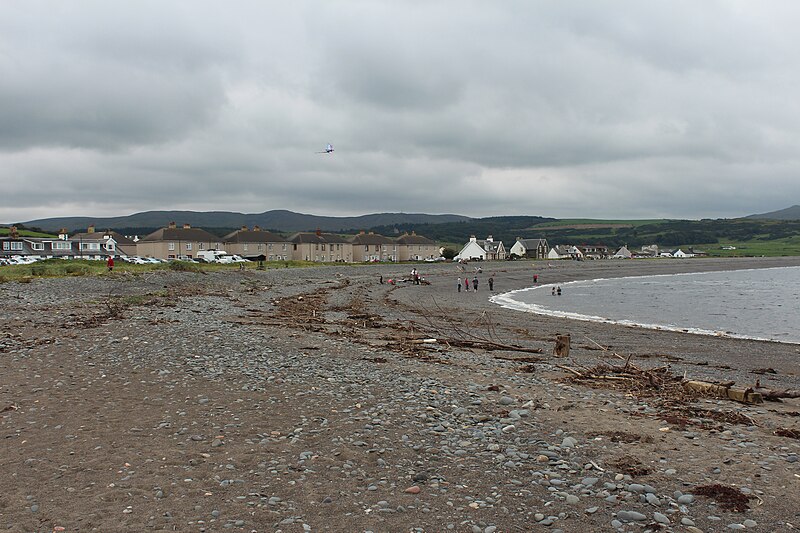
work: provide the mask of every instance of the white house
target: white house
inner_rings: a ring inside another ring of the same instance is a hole
[[[571,245],[557,245],[551,249],[547,256],[548,259],[574,259],[583,260],[583,252],[575,246]]]
[[[477,241],[476,237],[474,235],[470,237],[470,241],[464,246],[456,257],[462,260],[486,260],[487,256],[487,252]]]
[[[617,259],[628,259],[632,258],[632,253],[628,250],[626,246],[622,246],[612,257],[612,258]]]
[[[525,257],[535,259],[542,259],[548,256],[548,245],[546,239],[524,239],[520,237],[517,237],[516,241],[509,251],[509,253],[520,257]]]
[[[483,248],[486,253],[485,258],[487,260],[506,260],[506,252],[502,241],[495,241],[491,235],[484,240],[477,240],[476,242]]]
[[[674,252],[673,251],[672,257],[677,258],[683,258],[694,257],[694,255],[695,254],[683,252],[679,247],[679,249]]]

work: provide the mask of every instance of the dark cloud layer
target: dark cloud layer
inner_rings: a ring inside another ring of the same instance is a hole
[[[800,197],[798,149],[800,37],[793,27],[800,8],[788,1],[634,2],[421,2],[142,2],[123,4],[99,1],[75,3],[36,2],[0,3],[0,223],[61,215],[111,216],[152,209],[214,209],[255,212],[281,208],[336,216],[385,211],[456,213],[477,216],[512,214],[622,218],[737,216],[787,207]],[[337,148],[333,155],[314,154],[329,141]]]

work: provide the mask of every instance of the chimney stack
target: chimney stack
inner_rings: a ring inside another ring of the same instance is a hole
[[[11,226],[10,231],[10,236],[12,239],[16,239],[19,237],[18,230],[16,226]]]
[[[256,225],[253,227],[253,231],[261,231],[261,230],[260,226]]]
[[[241,227],[241,231],[248,231],[248,226],[246,225],[244,225]]]
[[[168,229],[176,229],[176,223],[174,222],[170,222],[168,225]]]
[[[95,232],[95,228],[94,224],[92,224],[88,226],[87,231],[88,234],[92,234]]]
[[[191,225],[187,223],[184,223],[183,225],[183,229],[191,229]]]
[[[66,240],[68,236],[68,230],[65,228],[61,228],[59,231],[58,238],[61,240]]]

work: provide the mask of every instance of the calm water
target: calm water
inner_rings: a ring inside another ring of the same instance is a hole
[[[691,332],[696,333],[771,340],[792,343],[800,343],[800,267],[777,268],[590,280],[561,284],[562,293],[560,297],[551,295],[552,285],[544,285],[496,296],[491,300],[503,306],[547,315]]]

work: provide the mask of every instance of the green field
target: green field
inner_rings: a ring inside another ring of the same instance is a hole
[[[542,228],[568,226],[628,226],[633,227],[661,223],[667,221],[663,219],[623,220],[608,220],[575,218],[577,219],[560,219],[546,222],[532,226],[535,228]]]
[[[795,236],[781,239],[771,240],[751,240],[740,242],[736,241],[694,245],[695,249],[706,251],[710,256],[717,257],[752,257],[765,256],[769,257],[780,256],[800,256],[800,236]],[[733,246],[737,249],[731,250],[727,250],[721,249],[726,246]]]

